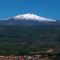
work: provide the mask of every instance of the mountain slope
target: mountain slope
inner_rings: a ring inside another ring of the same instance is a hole
[[[0,21],[0,25],[16,25],[27,26],[40,25],[48,24],[52,24],[56,22],[56,20],[50,19],[49,19],[42,17],[32,14],[20,14],[22,15],[18,15],[13,17],[6,20],[2,20]]]
[[[18,17],[16,16],[13,17],[5,20],[1,20],[0,23],[0,54],[2,55],[6,54],[4,55],[9,54],[7,55],[11,54],[18,55],[20,53],[24,53],[25,52],[26,53],[36,51],[40,51],[38,52],[45,51],[46,52],[48,48],[53,48],[57,50],[58,51],[59,50],[60,52],[60,21],[52,20],[54,19],[49,19],[38,16],[36,17],[38,18],[35,17],[36,15],[27,14],[23,15],[25,14],[21,15],[18,15]]]

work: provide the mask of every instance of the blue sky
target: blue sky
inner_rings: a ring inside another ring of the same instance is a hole
[[[2,18],[6,18],[17,15],[18,14],[32,13],[35,14],[48,18],[60,19],[60,0],[0,0],[0,20]]]

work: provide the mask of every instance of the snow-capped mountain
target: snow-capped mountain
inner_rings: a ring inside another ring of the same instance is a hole
[[[0,21],[0,25],[21,25],[26,26],[39,25],[44,24],[42,25],[47,24],[53,24],[54,23],[55,25],[56,21],[57,20],[45,18],[40,16],[36,16],[38,15],[27,13],[29,14],[22,14],[15,16],[11,18],[5,19],[7,20],[2,20]]]
[[[27,13],[29,14],[24,14],[18,15],[14,17],[16,19],[20,19],[31,20],[43,21],[56,21],[56,20],[44,18],[45,17],[36,16],[38,15]]]

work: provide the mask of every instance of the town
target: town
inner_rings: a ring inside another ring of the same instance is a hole
[[[0,56],[0,60],[50,60],[47,56],[45,57],[41,57],[41,55],[37,55],[33,56]]]
[[[0,60],[60,60],[60,54],[58,53],[52,53],[54,54],[46,53],[40,53],[42,54],[38,54],[26,55],[14,56],[15,55],[7,56],[0,56]]]

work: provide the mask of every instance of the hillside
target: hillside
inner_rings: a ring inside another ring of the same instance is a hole
[[[35,51],[36,48],[36,52],[38,49],[38,51],[43,50],[44,47],[45,49],[45,50],[49,48],[53,48],[59,50],[60,48],[60,25],[47,25],[33,26],[19,26],[15,25],[17,26],[13,25],[0,25],[0,54],[16,54],[17,52],[17,54],[22,51],[24,52],[29,51]],[[6,53],[7,52],[9,53]]]

